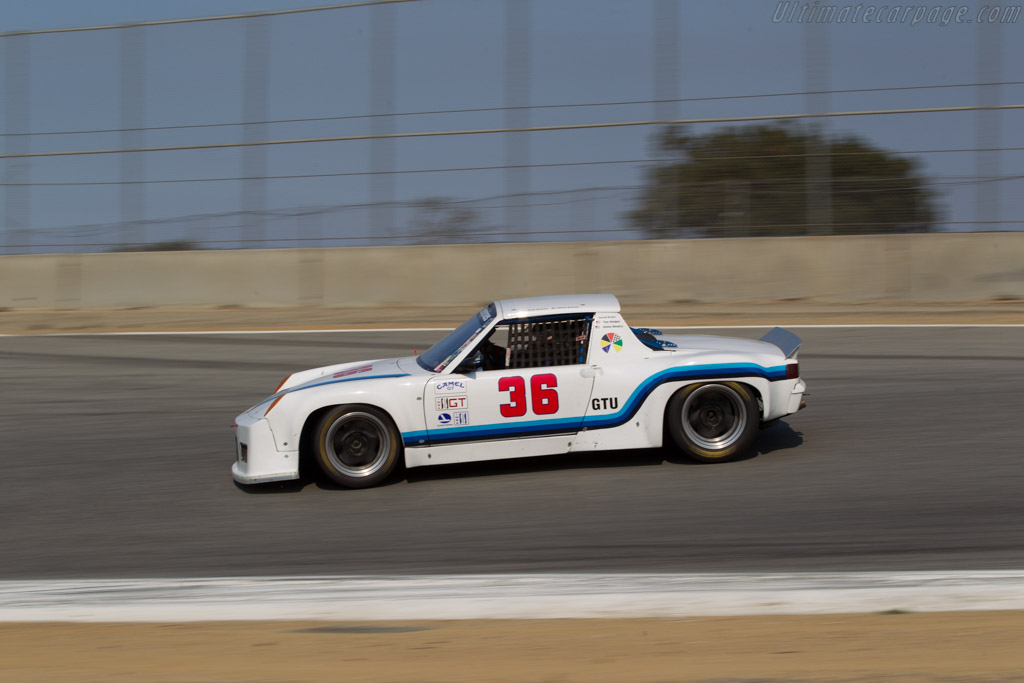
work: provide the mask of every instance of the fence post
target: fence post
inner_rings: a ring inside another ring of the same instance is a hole
[[[145,146],[145,132],[141,129],[145,124],[145,27],[125,27],[120,30],[120,123],[121,127],[120,142],[122,149],[137,149]],[[139,183],[145,178],[145,157],[143,152],[125,152],[120,155],[121,183],[119,187],[121,231],[120,239],[122,246],[134,243],[145,243],[147,239],[145,220],[146,202],[146,185]]]
[[[977,34],[977,92],[977,105],[984,108],[976,111],[976,144],[975,163],[978,180],[975,191],[975,230],[980,227],[983,231],[1000,229],[1000,184],[996,179],[1001,173],[1000,157],[1002,116],[1000,111],[990,108],[1000,104],[1000,85],[994,85],[1002,80],[1002,31],[999,23],[979,23]]]
[[[270,44],[270,24],[267,17],[253,17],[244,19],[244,40],[243,129],[244,142],[256,142],[266,138],[268,111]],[[263,247],[265,242],[267,151],[263,145],[242,147],[242,218],[240,231],[241,245]]]
[[[395,47],[396,19],[395,8],[388,4],[371,6],[370,13],[370,67],[369,100],[371,104],[371,135],[389,135],[395,132],[394,118],[396,93],[396,60]],[[374,237],[385,239],[385,245],[396,236],[395,213],[395,140],[386,138],[372,138],[370,142],[370,163],[371,167],[370,186],[371,201],[370,214],[371,231]]]
[[[826,124],[822,121],[811,120],[808,126],[805,191],[807,234],[833,234],[832,195],[832,166],[830,154],[830,141]],[[813,114],[828,113],[830,104],[828,91],[830,86],[830,51],[828,23],[808,21],[804,26],[804,53],[806,94],[806,111]]]
[[[531,50],[530,29],[531,0],[506,0],[505,33],[505,122],[506,128],[525,128],[530,126],[530,114],[529,109],[531,80],[530,75],[531,69],[530,54]],[[505,176],[508,199],[505,215],[506,239],[512,240],[514,232],[531,233],[531,213],[527,198],[530,188],[530,182],[528,165],[530,161],[529,133],[513,133],[504,134],[506,166]]]
[[[31,94],[31,51],[30,36],[17,35],[4,37],[5,77],[4,97],[5,103],[5,154],[27,154],[30,150],[30,138],[27,134],[31,126],[30,98]],[[32,189],[29,184],[31,180],[31,161],[26,158],[6,159],[3,222],[7,253],[30,252],[34,241],[31,232],[31,213]]]

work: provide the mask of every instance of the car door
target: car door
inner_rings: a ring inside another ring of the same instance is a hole
[[[567,452],[573,436],[580,430],[589,402],[594,380],[592,371],[586,363],[590,323],[588,317],[578,316],[570,319],[529,319],[503,322],[496,326],[494,337],[499,343],[478,350],[478,358],[498,348],[505,358],[496,364],[479,362],[475,368],[434,377],[425,386],[424,407],[430,445],[485,443],[481,448],[496,449],[494,457]]]

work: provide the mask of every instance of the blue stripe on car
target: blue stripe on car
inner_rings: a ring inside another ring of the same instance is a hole
[[[582,417],[541,420],[503,424],[447,429],[439,429],[435,432],[431,432],[429,437],[426,431],[407,432],[403,434],[403,440],[406,445],[417,445],[420,440],[429,440],[431,445],[435,445],[455,442],[499,439],[511,436],[528,436],[549,435],[561,433],[572,433],[578,431]]]
[[[671,368],[662,371],[646,379],[634,390],[621,409],[611,414],[477,426],[449,428],[440,428],[430,431],[416,431],[403,433],[403,440],[406,446],[436,445],[470,441],[491,440],[514,437],[536,436],[576,432],[581,426],[590,429],[601,429],[619,426],[632,418],[655,388],[668,381],[711,379],[722,379],[742,377],[760,377],[773,381],[786,379],[786,365],[765,368],[753,363],[733,363]]]

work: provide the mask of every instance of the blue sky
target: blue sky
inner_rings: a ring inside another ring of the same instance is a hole
[[[545,105],[654,99],[654,1],[647,0],[534,0],[531,9],[530,104]],[[423,0],[396,6],[396,112],[499,107],[505,103],[504,3],[492,0]],[[766,0],[693,1],[679,3],[678,93],[685,98],[805,91],[804,25],[771,20],[779,3]],[[269,119],[360,116],[371,112],[369,7],[276,17],[271,20]],[[150,27],[145,30],[144,124],[148,127],[243,122],[243,21]],[[828,28],[830,90],[977,83],[979,38],[992,35],[976,24],[922,24],[835,24]],[[120,128],[118,30],[31,37],[31,133]],[[571,230],[579,238],[626,237],[622,213],[629,209],[644,168],[640,163],[530,169],[531,191],[596,190],[533,197],[521,239],[539,239],[550,230]],[[312,6],[308,0],[134,2],[126,0],[2,0],[3,32],[154,20]],[[145,219],[171,219],[146,228],[147,239],[237,239],[242,186],[240,181],[145,185]],[[35,241],[87,242],[109,239],[121,217],[121,196],[116,185],[34,186],[29,193]],[[901,151],[977,147],[977,112],[838,118],[827,123],[831,134],[857,134],[884,148]],[[650,152],[648,127],[529,134],[526,153],[531,164],[647,159]],[[394,141],[394,168],[403,170],[502,165],[507,157],[503,134]],[[340,177],[267,181],[264,203],[267,209],[319,209],[370,202],[370,178],[362,174]],[[275,147],[267,151],[268,174],[362,173],[370,169],[370,143],[361,141]],[[490,170],[395,175],[393,193],[400,202],[438,195],[468,201],[507,193],[505,172]],[[145,180],[235,177],[243,174],[241,149],[148,153],[145,160]],[[976,105],[978,88],[831,95],[831,110],[855,110]],[[120,180],[118,155],[32,159],[28,166],[32,183]],[[370,215],[364,208],[274,219],[267,228],[276,236],[366,235]],[[807,110],[806,98],[801,96],[679,103],[675,112],[682,118],[797,113]],[[531,111],[530,125],[653,119],[653,104]],[[502,127],[506,116],[501,111],[401,117],[394,122],[398,132]],[[370,134],[370,119],[268,125],[264,134],[271,139]],[[241,141],[241,126],[146,132],[146,146]],[[1001,28],[1001,81],[1024,81],[1024,18]],[[978,174],[976,154],[919,154],[925,172],[947,183]],[[31,136],[31,151],[116,148],[122,143],[118,134]],[[977,194],[974,185],[940,185],[943,219],[968,223],[975,220]],[[1001,181],[994,215],[1003,221],[1024,219],[1024,181]],[[998,113],[1001,147],[1024,147],[1024,111]],[[506,228],[508,199],[472,203],[487,226]],[[1000,175],[1024,175],[1024,151],[1006,151],[997,156]],[[1024,86],[1004,86],[997,95],[1002,104],[1024,103]],[[406,234],[411,211],[395,212],[393,233]],[[0,132],[9,132],[6,114],[0,106]],[[57,227],[92,225],[88,230],[57,231]]]

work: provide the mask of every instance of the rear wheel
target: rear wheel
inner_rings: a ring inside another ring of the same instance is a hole
[[[759,413],[755,393],[748,387],[736,382],[690,385],[678,391],[669,401],[666,418],[668,429],[679,448],[694,459],[703,462],[720,462],[732,460],[746,452],[752,445],[758,429]]]
[[[391,474],[396,466],[402,451],[402,446],[399,432],[386,413],[370,406],[337,406],[322,417],[316,430],[315,451],[316,459],[323,472],[334,481],[349,488],[365,488],[379,484]]]

